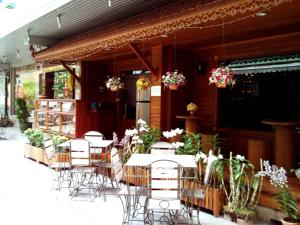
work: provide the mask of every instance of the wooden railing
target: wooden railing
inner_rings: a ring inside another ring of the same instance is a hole
[[[38,128],[49,132],[67,136],[70,137],[75,137],[76,130],[76,120],[75,122],[76,114],[76,100],[70,99],[39,99],[35,101],[34,122],[34,128]]]

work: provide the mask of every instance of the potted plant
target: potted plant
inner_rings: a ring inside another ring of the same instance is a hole
[[[297,202],[297,200],[293,194],[291,189],[288,186],[288,182],[286,174],[286,171],[283,167],[279,168],[275,165],[270,166],[269,161],[264,161],[263,166],[264,164],[264,170],[260,172],[262,175],[267,176],[270,178],[270,182],[271,184],[276,190],[275,200],[279,203],[281,212],[286,216],[281,220],[283,225],[300,225],[300,217],[298,213]]]
[[[26,101],[22,98],[16,98],[15,102],[16,112],[16,116],[19,122],[19,126],[22,133],[23,132],[27,129],[29,125],[28,124],[28,119],[30,115],[27,108]]]
[[[227,189],[224,184],[222,180],[227,202],[224,208],[224,213],[230,217],[233,222],[237,220],[238,224],[254,224],[256,216],[256,209],[258,202],[262,186],[263,178],[260,173],[254,174],[254,167],[251,162],[245,159],[245,157],[240,155],[232,156],[232,153],[230,153],[230,158],[225,161],[229,171],[229,188]]]
[[[179,87],[184,86],[186,82],[186,78],[185,77],[182,73],[178,73],[178,71],[176,70],[173,72],[168,72],[164,75],[162,76],[162,80],[163,84],[171,90],[177,90]]]
[[[235,83],[234,77],[234,73],[230,67],[221,65],[223,66],[221,66],[217,68],[213,68],[211,73],[209,77],[209,84],[216,84],[216,86],[220,88],[224,88],[228,85],[229,85],[233,86]]]
[[[122,82],[120,77],[112,76],[114,77],[109,78],[106,82],[106,87],[110,90],[115,92],[120,90],[124,88],[124,83]]]
[[[149,78],[143,75],[141,76],[140,76],[136,83],[138,89],[141,90],[148,90],[148,89],[150,86],[150,82]]]

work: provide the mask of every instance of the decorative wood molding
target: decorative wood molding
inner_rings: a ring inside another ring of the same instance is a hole
[[[180,1],[145,13],[140,15],[117,22],[113,25],[109,25],[100,29],[67,39],[50,48],[35,54],[35,60],[39,62],[47,61],[50,62],[57,62],[58,60],[71,61],[79,61],[96,54],[109,48],[122,48],[134,40],[143,40],[158,39],[163,34],[169,34],[187,29],[191,27],[195,27],[215,21],[222,18],[229,19],[239,15],[244,16],[279,5],[290,0],[235,0],[231,1],[221,0],[195,0],[191,1]]]
[[[76,74],[64,61],[58,60],[59,63],[73,76],[76,81],[80,83],[80,79]]]
[[[159,79],[158,78],[156,70],[154,68],[150,62],[144,57],[143,56],[140,50],[137,45],[133,43],[129,43],[128,45],[129,45],[131,49],[137,56],[141,61],[150,71],[155,77],[155,80]]]

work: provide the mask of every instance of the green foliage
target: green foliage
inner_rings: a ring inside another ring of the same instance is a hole
[[[217,134],[213,135],[210,139],[211,147],[212,145],[213,154],[216,154],[214,155],[220,154],[220,150],[223,146],[223,144],[224,138],[221,138],[219,134]],[[218,150],[218,153],[215,152]]]
[[[177,149],[177,154],[181,154],[196,155],[201,149],[201,145],[200,134],[188,133],[190,134],[185,133],[182,138],[183,140],[184,145],[181,147]]]
[[[67,80],[68,79],[68,75],[66,71],[62,71],[55,73],[54,83],[53,87],[54,93],[54,97],[57,98],[63,96],[64,96],[65,89]]]
[[[16,98],[15,102],[16,116],[19,121],[19,123],[23,123],[24,124],[28,122],[28,119],[30,115],[27,108],[26,101],[22,98]]]
[[[159,141],[161,133],[159,129],[158,128],[150,127],[149,126],[149,131],[144,133],[141,137],[141,138],[143,141],[143,143],[145,151],[153,144],[158,141]]]
[[[297,204],[297,200],[293,195],[290,189],[286,186],[284,187],[278,188],[278,191],[275,197],[276,201],[280,204],[280,209],[291,221],[296,222],[300,221],[300,218],[298,214]]]
[[[53,145],[56,152],[63,152],[64,150],[64,148],[63,147],[59,147],[58,145],[67,141],[68,139],[67,137],[59,135],[52,134],[51,136],[52,142],[53,140]]]
[[[31,145],[37,147],[43,147],[44,143],[44,132],[41,130],[37,129],[33,129],[29,128],[30,129],[27,129],[24,133],[27,138],[28,138],[30,146]]]
[[[22,82],[24,93],[24,98],[28,104],[28,108],[30,109],[34,109],[34,101],[36,98],[36,92],[35,94],[36,88],[36,81],[34,80],[26,80],[22,81]]]

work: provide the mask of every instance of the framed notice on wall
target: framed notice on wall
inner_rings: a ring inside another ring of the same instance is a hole
[[[161,96],[161,86],[151,86],[151,96]]]

